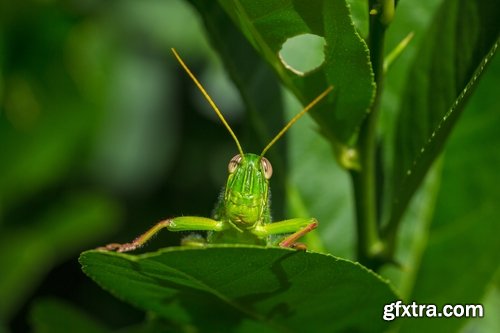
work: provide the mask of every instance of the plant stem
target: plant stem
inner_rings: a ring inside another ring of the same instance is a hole
[[[376,94],[369,114],[361,126],[358,144],[358,148],[361,170],[351,170],[354,192],[357,226],[357,255],[359,262],[375,270],[383,263],[381,256],[382,244],[380,240],[377,208],[376,165],[377,126],[380,100],[382,89],[384,73],[383,67],[384,59],[384,50],[385,30],[392,18],[394,10],[394,0],[370,0],[370,26],[368,41],[370,52],[370,57],[376,85]]]

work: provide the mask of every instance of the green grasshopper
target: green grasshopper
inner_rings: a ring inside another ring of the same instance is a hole
[[[264,245],[276,245],[305,250],[305,245],[295,242],[301,237],[316,228],[319,222],[314,218],[295,218],[272,223],[270,215],[270,197],[269,180],[272,175],[272,165],[264,156],[270,147],[302,116],[330,92],[333,88],[329,87],[293,118],[289,122],[270,142],[259,155],[244,153],[236,136],[211,98],[174,49],[171,49],[177,60],[197,86],[214,110],[235,141],[239,153],[230,160],[228,166],[229,175],[225,186],[214,211],[213,218],[190,216],[175,217],[161,221],[129,243],[120,244],[112,243],[100,248],[120,252],[132,251],[140,247],[161,230],[165,228],[170,231],[209,231],[205,243],[230,243]],[[282,237],[277,239],[276,235],[287,234]],[[194,243],[203,244],[199,239]]]

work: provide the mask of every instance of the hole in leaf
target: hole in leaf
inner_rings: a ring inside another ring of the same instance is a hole
[[[284,66],[295,74],[302,76],[311,71],[319,67],[325,61],[324,47],[326,43],[324,38],[320,36],[312,34],[301,34],[288,39],[283,44],[279,53],[279,57]]]

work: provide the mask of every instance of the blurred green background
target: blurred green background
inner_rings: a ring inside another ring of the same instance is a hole
[[[27,331],[29,326],[29,312],[33,302],[46,296],[63,298],[117,328],[142,320],[143,314],[128,307],[100,289],[82,274],[76,258],[81,251],[114,241],[127,241],[160,219],[180,215],[209,216],[226,175],[227,162],[236,152],[233,142],[172,56],[170,48],[175,47],[206,86],[237,132],[243,119],[243,107],[206,40],[201,23],[193,8],[184,1],[46,1],[3,2],[0,6],[0,268],[0,327],[11,327],[12,331]],[[151,249],[179,243],[179,234],[157,236]]]

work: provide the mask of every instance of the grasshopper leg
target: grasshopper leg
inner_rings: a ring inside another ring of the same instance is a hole
[[[318,221],[313,218],[295,218],[283,221],[275,222],[258,227],[254,229],[253,233],[260,237],[278,234],[293,233],[285,238],[278,244],[281,247],[288,247],[295,248],[299,250],[305,250],[306,246],[303,244],[295,242],[309,232],[315,229],[318,225]]]
[[[296,242],[299,239],[306,234],[313,230],[318,226],[318,221],[314,221],[309,224],[303,228],[290,235],[282,240],[279,244],[280,247],[289,247],[294,248],[298,250],[305,250],[307,249],[305,244]]]
[[[159,222],[129,243],[120,244],[116,243],[112,243],[102,247],[96,248],[100,250],[106,250],[120,252],[125,252],[132,251],[142,246],[156,234],[161,230],[165,228],[171,231],[192,231],[199,230],[220,231],[224,229],[224,225],[222,222],[207,218],[191,216],[182,216],[184,217],[179,217],[163,220]]]

